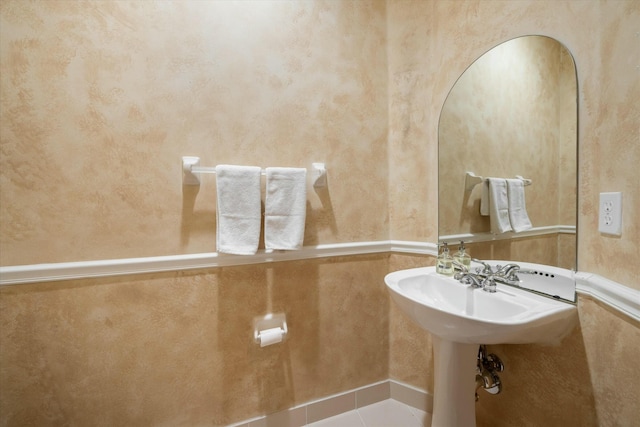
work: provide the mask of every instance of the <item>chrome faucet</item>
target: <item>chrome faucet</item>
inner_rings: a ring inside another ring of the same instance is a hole
[[[519,285],[520,280],[517,274],[522,270],[519,265],[512,263],[502,266],[498,266],[496,272],[494,273],[498,281],[506,284],[513,285]]]
[[[485,291],[493,293],[496,292],[496,282],[494,274],[485,275],[480,273],[473,273],[468,271],[466,272],[459,272],[454,275],[454,279],[458,280],[460,283],[469,285],[473,288],[481,288]]]
[[[483,286],[484,278],[480,275],[469,272],[465,272],[463,273],[458,273],[454,275],[454,278],[463,284],[471,285],[471,287],[476,288],[482,288]]]
[[[519,265],[512,263],[502,266],[496,266],[495,272],[492,266],[485,262],[474,258],[471,260],[484,266],[476,269],[475,272],[470,272],[468,268],[462,264],[454,260],[453,264],[456,271],[454,278],[461,283],[470,285],[474,288],[481,288],[485,291],[493,293],[496,292],[496,282],[511,285],[518,285],[520,281],[517,274],[521,270]]]
[[[482,289],[487,292],[494,293],[496,292],[496,279],[494,275],[489,275],[483,280],[482,285]]]

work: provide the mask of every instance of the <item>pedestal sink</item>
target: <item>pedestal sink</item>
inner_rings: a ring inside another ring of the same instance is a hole
[[[435,267],[424,267],[393,272],[387,275],[384,280],[393,299],[402,311],[432,335],[434,355],[434,404],[431,427],[475,427],[475,371],[479,344],[539,343],[544,344],[557,344],[574,328],[577,322],[577,308],[573,305],[510,286],[498,284],[496,293],[490,293],[461,283],[451,277],[444,276],[435,272]],[[536,265],[527,263],[527,268]],[[546,266],[537,266],[542,270]],[[567,270],[567,277],[572,277]],[[559,274],[555,268],[555,275]]]

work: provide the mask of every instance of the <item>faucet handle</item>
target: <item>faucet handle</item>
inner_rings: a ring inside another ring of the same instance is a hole
[[[483,268],[482,269],[478,268],[475,270],[479,273],[488,274],[492,274],[493,272],[492,267],[487,263],[481,260],[472,257],[471,261],[481,264],[482,264]]]
[[[482,282],[482,289],[487,292],[494,293],[496,292],[496,285],[495,276],[491,274],[486,277]]]
[[[454,259],[452,262],[454,270],[459,271],[462,273],[467,273],[469,272],[469,268],[465,265],[461,263]]]
[[[519,280],[518,274],[521,270],[520,266],[514,263],[511,263],[499,268],[496,272],[496,275],[503,277],[506,281],[511,282],[510,284],[515,284],[519,283],[520,279]]]

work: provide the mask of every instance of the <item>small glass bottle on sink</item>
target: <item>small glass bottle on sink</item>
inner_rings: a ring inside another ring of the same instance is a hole
[[[445,241],[442,245],[442,249],[437,258],[436,265],[436,272],[448,276],[452,276],[454,272],[453,265],[453,259],[450,254],[448,246]]]
[[[466,252],[464,244],[464,242],[460,240],[460,244],[458,252],[454,255],[454,260],[467,268],[467,271],[469,271],[471,263],[471,259],[470,255]]]

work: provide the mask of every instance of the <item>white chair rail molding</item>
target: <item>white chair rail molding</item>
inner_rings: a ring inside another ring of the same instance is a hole
[[[260,250],[254,255],[221,255],[215,252],[183,255],[57,263],[0,267],[0,286],[11,286],[23,284],[103,277],[221,267],[333,257],[389,253],[437,256],[437,244],[411,241],[388,240],[389,241],[359,242],[306,246],[297,251],[280,251]],[[576,290],[579,294],[588,295],[606,304],[612,308],[636,320],[640,320],[640,291],[628,287],[593,273],[577,271],[574,275]]]

